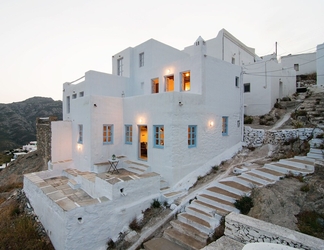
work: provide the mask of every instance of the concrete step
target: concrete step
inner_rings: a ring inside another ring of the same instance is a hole
[[[189,236],[202,243],[205,244],[207,243],[208,235],[204,233],[189,225],[179,221],[180,220],[174,220],[169,223],[172,225],[173,229],[174,228],[181,233],[182,233]]]
[[[143,244],[145,250],[163,250],[167,249],[178,250],[184,250],[188,249],[186,247],[182,247],[175,243],[165,238],[154,238],[148,241]]]
[[[232,178],[225,180],[221,180],[219,183],[228,187],[227,190],[231,190],[233,189],[238,191],[237,194],[241,194],[242,195],[251,191],[252,187],[251,186],[247,186],[240,183],[236,182],[234,178]]]
[[[297,168],[305,169],[314,169],[314,162],[305,160],[298,159],[292,158],[288,159],[283,159],[279,160],[279,163],[285,164],[293,166]]]
[[[198,195],[198,200],[203,202],[209,204],[227,211],[233,211],[238,212],[238,211],[234,206],[233,202],[229,202],[218,198],[213,196],[211,196],[204,194],[200,194],[202,195]]]
[[[214,217],[211,213],[206,212],[201,209],[196,207],[197,206],[187,206],[186,208],[186,212],[189,214],[199,218],[203,220],[208,221],[212,228],[213,227],[217,227],[215,226],[219,225],[219,219],[218,217]]]
[[[133,172],[140,175],[144,173],[146,173],[150,171],[150,167],[149,166],[142,163],[126,160],[124,161],[123,162],[123,167],[128,170],[128,171]]]
[[[184,191],[177,191],[175,192],[167,192],[162,194],[162,200],[168,202],[166,203],[170,204],[180,197],[184,196],[188,192]]]
[[[323,154],[311,153],[307,153],[307,157],[315,159],[323,160],[324,159],[324,155]]]
[[[164,180],[160,180],[160,189],[164,189],[169,187],[169,183],[168,182]]]
[[[68,183],[67,184],[73,189],[78,189],[82,186],[74,180],[73,179],[69,179]]]
[[[261,175],[259,175],[256,173],[254,173],[250,171],[251,172],[243,173],[241,176],[241,177],[253,180],[254,181],[261,183],[264,185],[267,185],[275,182],[274,180],[267,178]]]
[[[316,159],[311,158],[308,158],[307,156],[296,156],[292,159],[303,160],[310,162],[313,162],[314,164],[315,160]]]
[[[220,220],[222,216],[225,216],[232,211],[228,210],[227,210],[220,207],[203,202],[203,201],[196,200],[192,202],[191,206],[199,209],[211,214],[213,216],[219,220]]]
[[[323,149],[311,148],[310,149],[309,153],[322,154],[324,154],[324,150]]]
[[[247,184],[251,186],[252,188],[255,187],[259,187],[265,185],[261,182],[257,182],[259,181],[249,179],[243,176],[238,176],[237,178],[239,183],[247,183],[244,185],[248,185]]]
[[[263,176],[269,179],[275,180],[276,181],[283,177],[284,177],[285,174],[281,173],[277,171],[265,168],[261,168],[257,169],[250,170],[252,171],[250,172],[255,173],[261,176]]]
[[[310,146],[311,148],[315,147],[315,148],[322,144],[323,144],[324,140],[319,138],[313,138],[313,139],[309,141]]]
[[[169,240],[186,249],[191,250],[198,250],[204,247],[206,245],[205,244],[185,234],[184,234],[173,228],[168,228],[168,229],[164,231],[163,237]],[[166,247],[162,249],[168,249],[173,250],[173,248],[168,248]]]
[[[180,221],[193,227],[200,231],[209,235],[213,230],[213,229],[210,224],[210,223],[202,219],[189,214],[185,212],[185,213],[178,214],[177,219]]]
[[[206,191],[214,193],[216,193],[219,198],[230,201],[238,199],[242,196],[241,195],[233,192],[229,190],[226,190],[226,186],[222,188],[218,186],[214,186],[206,189]]]
[[[291,173],[295,175],[301,175],[299,174],[306,175],[311,173],[314,172],[309,169],[304,169],[298,168],[288,165],[278,162],[272,162],[274,163],[266,164],[264,165],[264,169],[265,168],[277,171],[284,174],[288,174]]]

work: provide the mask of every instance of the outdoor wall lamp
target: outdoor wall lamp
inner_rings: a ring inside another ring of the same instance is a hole
[[[210,120],[209,125],[211,128],[214,124],[214,122],[212,121],[211,122]]]

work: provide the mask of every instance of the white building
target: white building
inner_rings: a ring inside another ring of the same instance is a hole
[[[262,57],[262,58],[255,54],[255,49],[248,47],[224,29],[222,29],[215,38],[206,41],[207,46],[206,54],[208,55],[239,66],[242,68],[243,77],[241,77],[243,82],[244,100],[244,113],[247,115],[263,115],[269,112],[277,101],[283,97],[291,95],[296,92],[296,72],[293,67],[285,69],[283,65],[278,62],[275,54]],[[188,46],[184,51],[192,54],[194,50],[194,46]]]
[[[317,86],[324,86],[324,43],[317,46],[316,57],[317,77]]]
[[[149,206],[152,199],[161,197],[160,188],[167,186],[172,187],[186,176],[227,150],[241,144],[243,123],[243,104],[241,67],[207,54],[209,45],[200,36],[189,50],[181,51],[151,39],[133,48],[128,48],[113,56],[113,67],[112,74],[88,71],[79,83],[64,83],[63,88],[63,121],[52,122],[52,153],[48,171],[24,175],[24,190],[56,249],[105,249],[108,238],[116,239],[124,226],[129,224],[131,220]],[[123,171],[118,175],[107,174],[109,160],[114,153],[119,159],[118,168],[125,168],[138,174]],[[145,169],[144,173],[138,173],[139,168]]]
[[[283,68],[290,69],[295,69],[297,75],[302,75],[314,73],[316,72],[316,53],[314,52],[312,53],[308,53],[292,55],[282,56],[280,60]]]

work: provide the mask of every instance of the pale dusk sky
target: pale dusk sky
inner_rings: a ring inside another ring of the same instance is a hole
[[[134,47],[151,38],[181,50],[185,47],[191,45],[200,36],[206,40],[216,37],[219,31],[224,28],[245,44],[256,49],[256,53],[260,56],[273,53],[275,49],[275,42],[278,42],[278,56],[314,52],[318,44],[324,43],[324,0],[273,0],[269,1],[251,0],[242,1],[234,0],[223,1],[213,0],[190,1],[178,0],[153,1],[145,0],[132,1],[126,0],[113,1],[107,0],[0,0],[0,28],[1,32],[0,47],[0,70],[1,80],[0,103],[9,103],[22,101],[34,96],[50,97],[57,101],[62,99],[63,82],[70,82],[82,76],[89,70],[95,70],[111,74],[111,56],[128,47]]]

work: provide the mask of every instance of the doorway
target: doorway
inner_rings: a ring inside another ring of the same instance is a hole
[[[139,145],[138,146],[139,150],[138,155],[139,153],[139,159],[146,161],[147,161],[148,155],[148,130],[146,125],[138,125],[139,136],[138,141]]]

